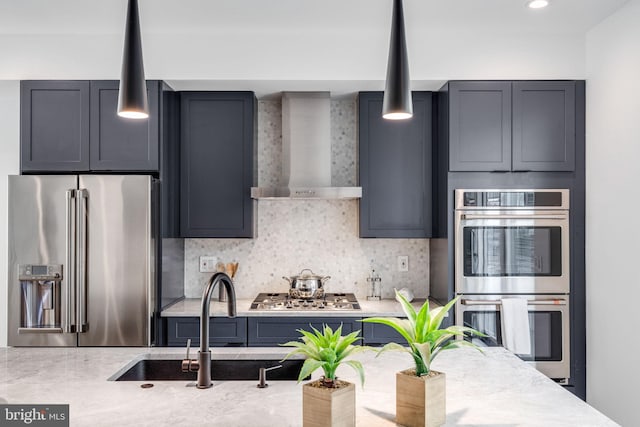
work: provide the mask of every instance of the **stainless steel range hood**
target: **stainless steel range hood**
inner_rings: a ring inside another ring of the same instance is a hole
[[[258,199],[356,199],[362,196],[362,187],[333,187],[331,180],[331,146],[330,123],[330,96],[328,92],[284,92],[282,99],[282,174],[280,186],[274,188],[264,187],[252,187],[250,197]]]

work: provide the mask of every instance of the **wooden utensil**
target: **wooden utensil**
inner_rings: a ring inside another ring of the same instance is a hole
[[[234,272],[234,267],[233,263],[227,263],[225,267],[225,272],[229,277],[233,278]]]

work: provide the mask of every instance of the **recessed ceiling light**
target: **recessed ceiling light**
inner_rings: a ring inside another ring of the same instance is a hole
[[[532,9],[539,9],[544,8],[548,6],[550,2],[549,0],[531,0],[527,2],[527,6]]]

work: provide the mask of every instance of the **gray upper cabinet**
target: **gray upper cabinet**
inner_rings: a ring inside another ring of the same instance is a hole
[[[513,83],[513,152],[512,171],[571,171],[575,169],[576,117],[576,109],[575,82],[565,81],[522,81]]]
[[[440,113],[448,129],[449,171],[491,171],[495,172],[554,171],[571,171],[575,169],[576,112],[575,81],[518,81],[514,82],[496,81],[456,81],[448,83],[447,88],[443,93],[448,97],[448,110]]]
[[[180,228],[182,237],[253,237],[253,201],[250,196],[250,189],[254,182],[254,141],[256,100],[253,92],[182,92],[180,96],[181,104],[181,134],[180,138],[181,156]]]
[[[449,122],[450,171],[509,171],[511,167],[511,82],[452,82],[449,86]]]
[[[159,162],[159,130],[158,103],[160,82],[156,81],[147,82],[150,115],[148,119],[138,120],[119,117],[117,111],[119,81],[91,81],[91,124],[90,147],[90,166],[92,170],[109,171],[157,171]]]
[[[70,171],[87,171],[89,167],[89,113],[90,89],[88,81],[21,81],[21,170],[25,172]]]
[[[159,169],[159,99],[162,82],[148,81],[150,117],[145,120],[122,119],[116,115],[119,81],[46,81],[21,81],[21,172],[72,172],[107,171],[128,172],[135,171],[156,173]]]
[[[359,96],[359,178],[363,193],[360,203],[360,237],[397,238],[431,238],[432,230],[431,198],[432,194],[432,92],[413,92],[413,104],[414,114],[411,119],[399,121],[382,119],[383,92],[361,92]]]

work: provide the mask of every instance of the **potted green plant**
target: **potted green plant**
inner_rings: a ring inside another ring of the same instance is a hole
[[[431,369],[431,363],[442,351],[465,346],[472,347],[482,351],[473,343],[455,338],[464,336],[466,332],[472,335],[485,336],[471,327],[453,326],[441,329],[441,325],[447,313],[454,305],[458,298],[449,301],[445,306],[429,310],[429,300],[417,311],[405,297],[396,290],[396,297],[407,318],[377,317],[363,319],[362,322],[383,324],[392,328],[406,340],[408,347],[393,342],[387,344],[379,351],[378,355],[388,350],[400,350],[412,355],[416,367],[396,373],[396,422],[409,427],[420,426],[440,426],[446,422],[445,382],[445,374]]]
[[[322,369],[324,373],[322,378],[308,383],[303,386],[303,426],[355,426],[355,384],[338,379],[336,375],[337,368],[343,363],[353,368],[358,374],[361,384],[364,385],[364,370],[362,364],[356,360],[345,360],[349,356],[370,349],[367,347],[353,344],[359,339],[360,329],[342,337],[342,325],[334,331],[327,325],[323,325],[322,332],[311,326],[312,332],[301,329],[296,330],[301,334],[301,341],[291,341],[281,345],[296,348],[285,356],[284,361],[292,355],[301,354],[307,357],[298,376],[298,383],[317,370]]]

